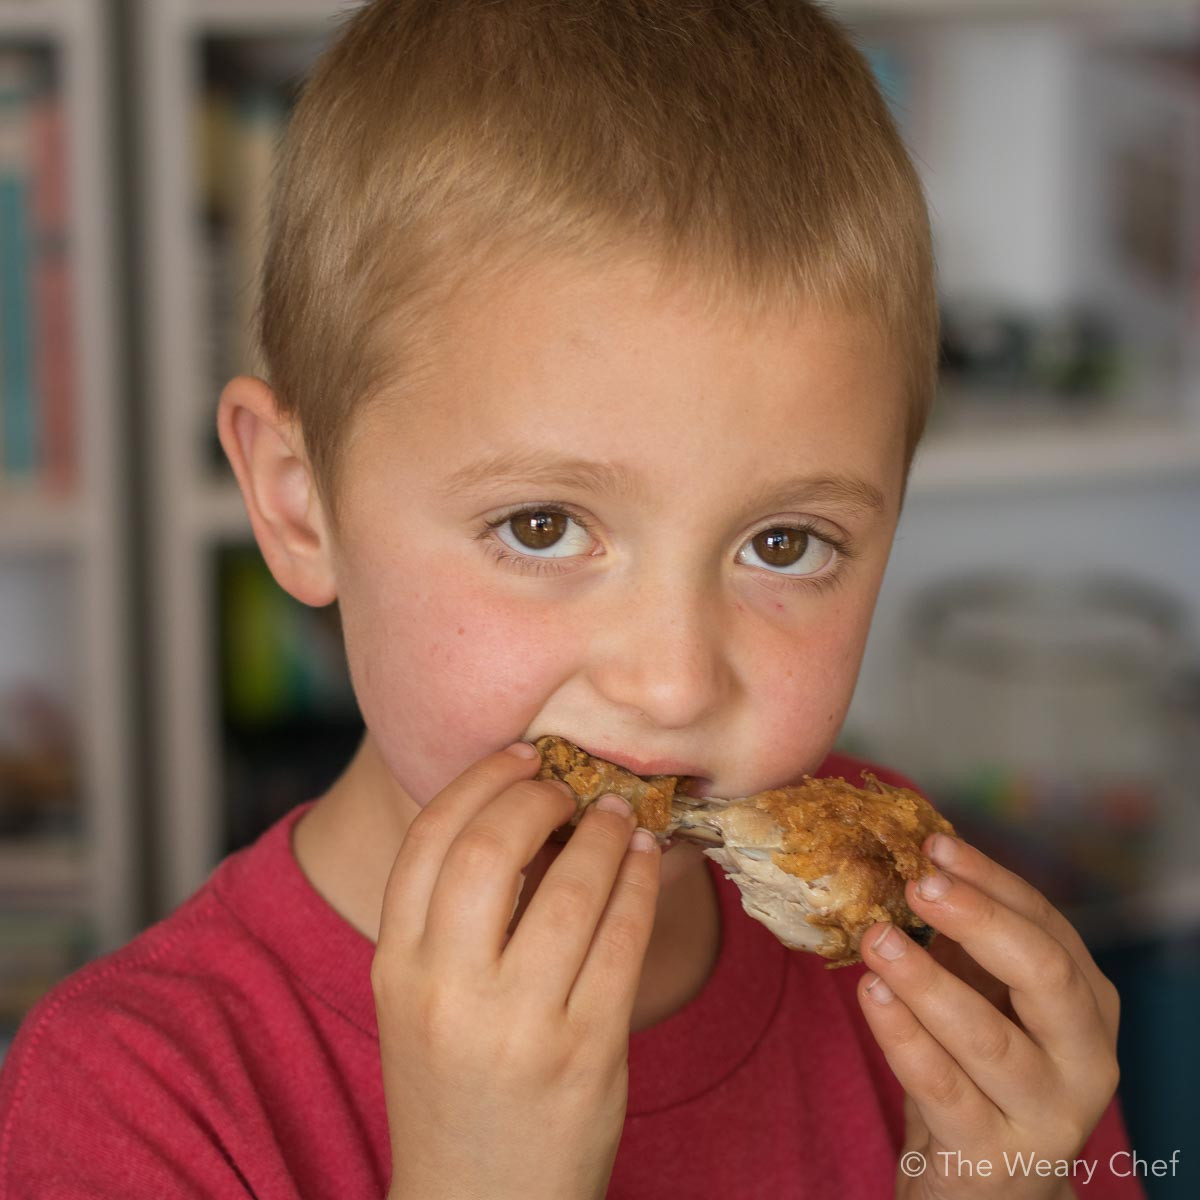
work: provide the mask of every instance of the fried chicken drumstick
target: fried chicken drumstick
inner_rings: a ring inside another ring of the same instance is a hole
[[[803,784],[732,799],[688,796],[681,792],[689,780],[673,776],[640,777],[623,768],[590,755],[564,739],[550,735],[535,741],[543,761],[536,778],[562,780],[578,800],[575,824],[591,802],[610,791],[626,798],[634,809],[639,825],[653,832],[661,842],[671,837],[696,841],[739,888],[745,912],[768,927],[786,947],[813,951],[837,967],[860,961],[858,945],[863,932],[876,920],[896,923],[922,945],[927,945],[935,932],[915,916],[905,903],[904,884],[933,869],[919,848],[930,832],[954,833],[952,825],[916,792],[884,783],[865,771],[868,787],[859,788],[841,779],[815,779],[806,775]]]

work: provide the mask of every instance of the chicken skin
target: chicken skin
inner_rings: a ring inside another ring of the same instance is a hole
[[[904,897],[905,882],[933,870],[920,847],[930,832],[954,833],[952,826],[917,792],[888,784],[864,771],[865,788],[840,779],[818,779],[805,775],[802,784],[731,799],[687,796],[688,778],[672,776],[643,777],[590,754],[562,738],[548,734],[534,742],[543,760],[536,778],[560,780],[570,788],[577,800],[576,823],[589,804],[610,791],[624,797],[633,807],[639,824],[660,839],[687,839],[702,845],[704,854],[716,861],[739,889],[745,911],[768,928],[787,947],[815,952],[835,967],[861,961],[857,946],[864,931],[876,921],[892,921],[925,946],[935,932],[912,913]]]

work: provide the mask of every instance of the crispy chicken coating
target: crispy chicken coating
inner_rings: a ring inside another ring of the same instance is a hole
[[[577,798],[576,822],[590,803],[609,791],[624,796],[634,808],[639,825],[654,832],[661,842],[672,836],[699,842],[739,888],[746,913],[765,924],[787,947],[814,951],[835,966],[859,962],[858,945],[863,932],[875,921],[890,920],[926,946],[935,932],[915,916],[905,903],[904,883],[933,869],[919,848],[930,832],[954,833],[952,825],[915,791],[890,785],[865,772],[866,787],[858,787],[841,778],[817,779],[806,775],[802,784],[733,799],[689,797],[682,791],[688,780],[672,776],[640,777],[612,763],[591,756],[564,739],[546,735],[535,742],[543,761],[536,778],[562,780]]]

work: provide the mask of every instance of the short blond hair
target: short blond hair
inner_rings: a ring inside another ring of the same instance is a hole
[[[255,329],[261,366],[283,413],[297,423],[319,493],[336,528],[339,470],[351,428],[364,406],[382,395],[418,396],[439,335],[437,308],[460,287],[559,256],[608,261],[630,255],[658,265],[665,288],[678,279],[699,287],[713,310],[730,304],[749,319],[769,306],[870,315],[899,353],[907,400],[905,478],[928,418],[938,382],[938,306],[929,221],[922,185],[865,58],[822,4],[799,0],[375,0],[347,13],[336,37],[306,78],[280,149]]]

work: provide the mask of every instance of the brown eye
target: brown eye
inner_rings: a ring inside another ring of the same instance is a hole
[[[772,527],[758,533],[749,540],[738,554],[737,561],[753,566],[761,566],[787,575],[798,576],[817,574],[835,555],[834,544],[806,528]]]
[[[784,567],[792,565],[801,558],[808,546],[810,538],[807,532],[785,528],[767,529],[756,535],[752,541],[755,551],[764,562],[771,566]]]
[[[531,511],[516,514],[510,518],[508,523],[519,542],[528,549],[545,549],[554,545],[566,531],[569,519],[565,514],[551,511]]]
[[[512,513],[492,525],[498,540],[510,549],[527,557],[564,558],[587,554],[593,543],[587,527],[581,519],[555,508],[531,508]]]

